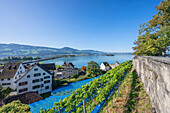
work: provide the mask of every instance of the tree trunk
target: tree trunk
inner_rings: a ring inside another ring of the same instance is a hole
[[[162,56],[165,57],[166,55],[166,50],[164,48],[162,51]]]

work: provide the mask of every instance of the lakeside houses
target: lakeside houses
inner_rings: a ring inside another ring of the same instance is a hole
[[[54,73],[55,69],[56,71],[55,63],[46,64],[42,64],[36,63],[32,65],[24,65],[21,63],[6,63],[3,68],[0,72],[0,83],[2,86],[3,87],[9,87],[11,88],[17,92],[17,94],[20,94],[28,92],[36,92],[39,94],[41,94],[52,91],[52,80]]]
[[[111,69],[113,69],[118,66],[119,66],[119,63],[117,61],[113,64],[110,64]]]
[[[104,71],[107,71],[111,69],[108,63],[106,62],[102,62],[100,66],[100,69]]]
[[[64,64],[63,64],[61,69],[60,67],[57,71],[57,78],[63,79],[68,78],[72,78],[73,73],[74,74],[77,74],[78,76],[78,68],[75,68],[73,64],[70,62],[66,62],[68,63],[64,62]]]
[[[104,62],[100,65],[100,69],[106,71],[113,69],[118,66],[119,66],[119,63],[117,61],[113,64],[110,64],[106,62]]]

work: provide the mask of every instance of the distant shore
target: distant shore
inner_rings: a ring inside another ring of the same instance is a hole
[[[9,57],[11,56],[5,57],[2,59],[0,59],[0,62],[6,63],[7,62],[22,62],[24,64],[38,62],[48,60],[59,58],[66,57],[73,57],[80,56],[84,56],[97,55],[95,54],[68,54],[66,55],[57,55],[52,57],[48,57],[42,58],[38,57],[32,58],[34,57],[28,57],[24,58],[25,56],[21,58],[22,57],[15,57],[13,56]],[[101,54],[99,55],[103,55],[105,54]]]

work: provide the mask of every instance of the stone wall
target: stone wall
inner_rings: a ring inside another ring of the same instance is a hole
[[[134,57],[133,62],[133,64],[138,74],[138,75],[141,79],[144,84],[144,86],[146,90],[146,92],[150,95],[152,106],[153,107],[155,108],[157,113],[170,113],[170,58],[156,57],[144,56],[142,57]]]

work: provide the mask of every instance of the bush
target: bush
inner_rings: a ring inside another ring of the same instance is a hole
[[[77,74],[73,74],[72,76],[73,78],[77,78],[79,76]]]
[[[15,100],[17,101],[14,101],[1,107],[0,109],[0,113],[32,113],[30,111],[30,107],[28,105],[24,104],[22,104],[19,100]]]
[[[10,87],[7,87],[3,88],[0,92],[0,98],[3,98],[7,96],[7,94],[8,96],[10,92],[11,94],[12,89]]]

